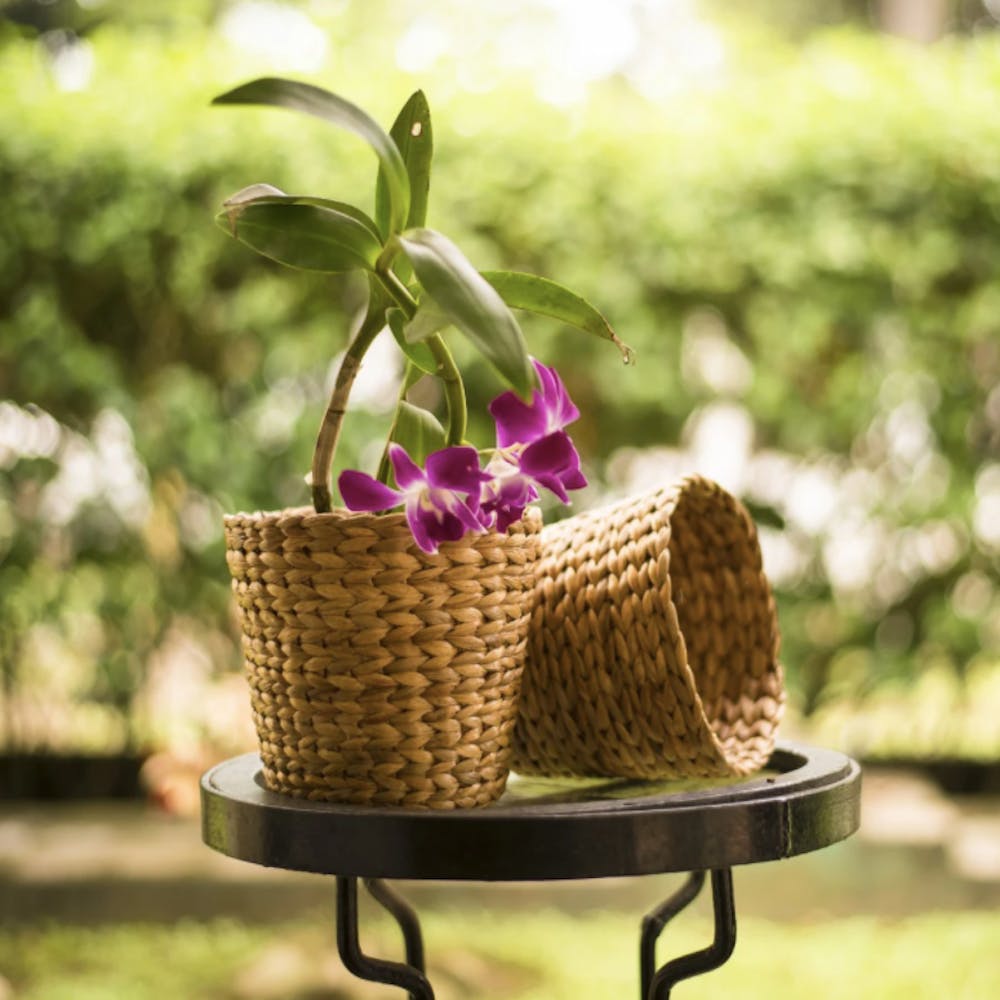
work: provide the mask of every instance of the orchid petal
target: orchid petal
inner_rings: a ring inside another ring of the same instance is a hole
[[[483,507],[496,515],[496,529],[501,532],[506,531],[509,526],[520,519],[528,503],[538,498],[538,493],[528,477],[520,474],[515,474],[496,481],[488,488],[488,495]]]
[[[533,364],[538,376],[541,389],[541,395],[548,409],[552,409],[554,404],[558,402],[560,385],[558,377],[551,367],[546,366],[534,359]]]
[[[569,490],[574,490],[581,489],[587,486],[588,482],[579,467],[564,470],[560,473],[559,477],[564,487]]]
[[[436,519],[432,511],[425,510],[421,505],[419,496],[411,496],[407,501],[405,510],[406,516],[411,532],[418,547],[429,554],[437,551],[438,545],[432,534],[433,529],[436,525]]]
[[[533,364],[539,377],[542,388],[542,395],[549,418],[548,427],[561,429],[579,418],[580,414],[578,409],[570,398],[561,379],[555,370],[533,359]]]
[[[495,519],[496,531],[505,532],[509,526],[520,518],[525,507],[525,503],[507,502],[499,498],[490,502],[488,506],[491,514]]]
[[[367,474],[356,470],[343,470],[338,478],[338,486],[345,504],[351,511],[365,511],[369,512],[387,510],[399,504],[404,496]]]
[[[533,441],[545,433],[547,426],[547,416],[540,392],[534,390],[532,404],[526,404],[512,391],[504,392],[492,401],[488,408],[496,423],[498,447],[505,448],[513,444]]]
[[[523,473],[536,479],[543,473],[557,473],[565,469],[579,468],[579,457],[568,435],[563,431],[557,431],[541,438],[528,446],[520,456],[520,468]]]
[[[466,530],[479,533],[484,530],[481,521],[476,512],[455,493],[451,491],[441,490],[433,490],[429,495],[430,502],[435,506],[460,522]]]
[[[412,486],[426,481],[424,473],[413,461],[402,446],[392,442],[388,448],[389,457],[392,464],[396,482],[401,489],[406,490]]]
[[[436,451],[428,456],[426,461],[427,481],[432,487],[461,491],[478,497],[482,484],[491,478],[480,469],[478,450],[470,446],[455,446]]]
[[[534,391],[530,405],[525,403],[514,393],[509,391],[501,394],[488,407],[496,422],[498,447],[505,448],[513,444],[527,444],[537,440],[553,430],[560,430],[580,417],[579,410],[570,399],[562,382],[555,370],[532,359],[541,388]]]
[[[496,530],[501,533],[506,532],[510,526],[520,520],[523,514],[524,508],[513,506],[509,507],[498,508],[496,512]]]
[[[538,498],[538,493],[527,476],[523,475],[514,475],[499,483],[492,501],[501,505],[519,505],[523,507],[528,503]]]
[[[439,542],[446,541],[456,541],[462,538],[467,532],[468,528],[460,519],[452,515],[447,514],[438,525],[435,534]],[[480,529],[477,521],[475,530],[478,532]]]
[[[557,496],[560,501],[567,504],[570,502],[568,494],[562,483],[557,475],[552,473],[541,473],[534,477],[538,483],[548,489]]]

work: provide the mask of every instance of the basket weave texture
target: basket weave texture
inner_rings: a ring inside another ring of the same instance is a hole
[[[498,798],[505,786],[539,552],[540,516],[532,510],[504,536],[493,532],[443,544],[435,555],[416,548],[403,514],[381,516],[335,511],[316,515],[311,509],[226,516],[227,557],[243,634],[243,647],[265,781],[269,789],[295,796],[343,803],[433,808],[481,806]]]
[[[659,490],[605,509],[584,513],[542,530],[543,557],[530,633],[518,722],[514,735],[514,770],[530,774],[655,778],[741,775],[762,767],[770,757],[784,703],[782,670],[778,660],[779,636],[774,602],[763,570],[756,530],[745,508],[719,485],[695,476],[671,490]]]

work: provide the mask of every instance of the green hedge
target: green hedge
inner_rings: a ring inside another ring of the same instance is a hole
[[[427,80],[439,148],[429,221],[456,236],[478,265],[518,267],[558,278],[589,295],[638,353],[638,366],[622,368],[606,345],[526,321],[534,352],[559,366],[583,412],[576,436],[594,481],[611,491],[629,489],[630,448],[673,471],[700,413],[726,399],[752,420],[755,469],[741,489],[772,543],[794,549],[793,569],[776,574],[789,674],[796,700],[808,710],[935,664],[959,672],[998,655],[997,549],[971,527],[1000,456],[1000,103],[1000,51],[977,41],[917,50],[858,35],[832,34],[721,90],[656,105],[609,84],[582,111],[558,112],[515,88],[473,98]],[[88,90],[67,94],[54,88],[33,41],[9,32],[0,41],[0,131],[0,392],[41,430],[31,404],[60,421],[61,445],[0,461],[0,649],[7,688],[33,705],[68,685],[78,703],[94,709],[93,732],[115,719],[119,738],[158,738],[146,719],[123,722],[158,650],[177,626],[192,634],[223,672],[236,665],[217,517],[222,510],[307,503],[304,479],[331,357],[342,347],[361,291],[353,282],[290,274],[255,258],[210,223],[222,196],[253,181],[344,198],[369,188],[374,166],[361,144],[291,115],[206,107],[211,94],[258,72],[243,57],[218,55],[214,38],[191,26],[164,36],[108,27],[91,36],[96,69]],[[60,520],[47,487],[75,446],[100,464],[121,435],[116,413],[129,425],[148,501],[115,505],[98,486]],[[345,48],[343,71],[321,82],[372,107],[386,122],[416,82],[393,70],[372,81]],[[698,328],[744,356],[750,380],[732,384],[697,355]],[[385,417],[360,411],[351,420],[339,463],[362,462]],[[876,547],[870,578],[844,582],[828,566],[869,542]],[[469,393],[479,414],[498,385],[472,361]],[[837,497],[835,512],[811,516],[806,473],[826,484],[814,503]],[[791,478],[767,481],[762,460],[770,455]],[[75,663],[72,682],[59,677],[60,656]]]

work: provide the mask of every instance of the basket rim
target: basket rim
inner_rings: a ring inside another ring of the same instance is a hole
[[[342,506],[335,507],[326,512],[316,512],[312,506],[305,505],[274,510],[238,511],[223,514],[224,526],[250,522],[280,526],[285,523],[330,523],[353,522],[359,525],[372,522],[388,526],[400,525],[406,522],[405,512],[376,512],[354,511]],[[509,530],[518,526],[542,529],[542,517],[540,509],[533,505],[526,508],[521,518],[510,526]],[[484,533],[496,532],[494,528]]]

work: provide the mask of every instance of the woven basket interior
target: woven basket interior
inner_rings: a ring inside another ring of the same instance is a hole
[[[671,596],[690,667],[706,719],[729,766],[739,773],[761,766],[769,755],[785,701],[778,655],[780,640],[773,599],[763,570],[756,530],[746,510],[731,497],[697,481],[679,492],[670,520],[670,566]]]

